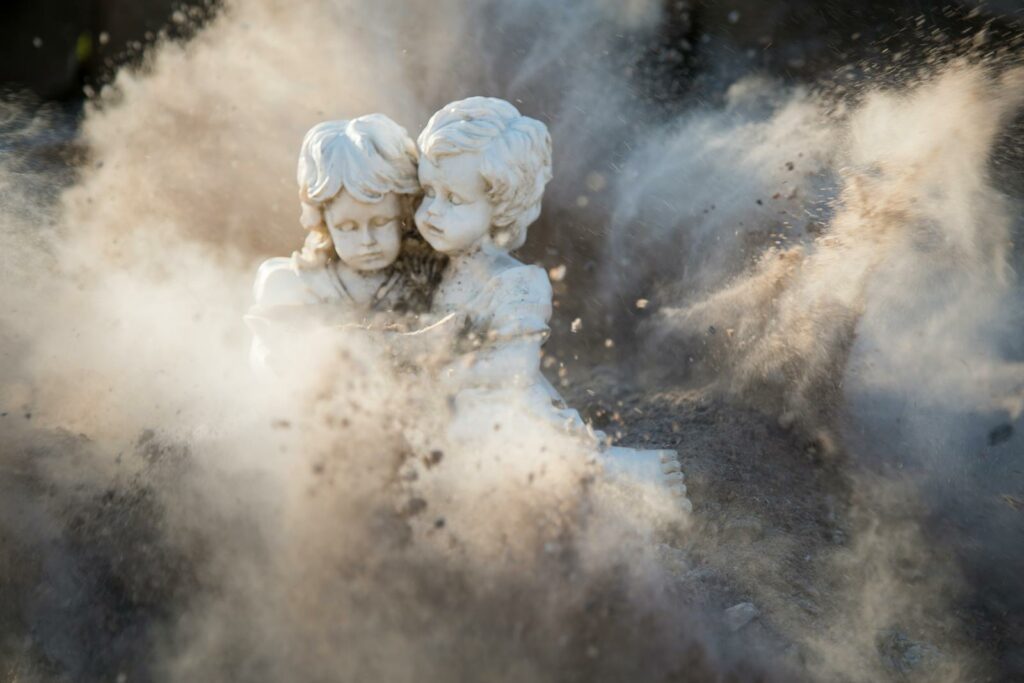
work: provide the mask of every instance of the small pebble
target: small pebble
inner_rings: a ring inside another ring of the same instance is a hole
[[[725,620],[726,624],[731,631],[736,632],[740,630],[752,621],[759,616],[759,611],[752,603],[744,602],[733,606],[725,610]]]

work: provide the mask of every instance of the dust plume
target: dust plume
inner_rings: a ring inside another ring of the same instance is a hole
[[[292,168],[300,136],[316,121],[384,110],[415,132],[438,105],[476,91],[522,97],[541,87],[570,111],[583,111],[599,94],[550,81],[551,67],[574,48],[564,30],[601,32],[609,43],[621,30],[642,31],[658,16],[653,4],[582,3],[551,9],[540,3],[482,6],[447,1],[426,7],[336,2],[307,3],[231,2],[187,43],[160,42],[138,69],[124,70],[89,103],[80,124],[73,178],[40,173],[49,194],[39,198],[31,177],[17,172],[18,149],[6,156],[4,252],[16,266],[4,273],[3,456],[4,555],[2,671],[17,680],[453,680],[558,680],[582,674],[593,680],[685,675],[710,680],[744,670],[766,679],[767,667],[713,644],[696,611],[661,609],[672,586],[657,559],[658,543],[682,531],[664,493],[624,491],[600,478],[579,443],[509,413],[471,449],[445,442],[446,401],[422,379],[399,373],[373,343],[351,333],[296,339],[295,366],[272,387],[252,376],[246,362],[249,336],[242,323],[255,264],[272,254],[289,253],[301,243]],[[540,27],[535,45],[511,63],[478,28],[520,37]],[[29,145],[54,124],[42,114],[19,131]],[[554,118],[540,97],[523,109]],[[566,162],[587,157],[570,153],[573,136],[564,132]]]
[[[837,140],[786,197],[798,199],[796,208],[782,205],[781,216],[804,215],[798,220],[764,220],[749,210],[726,204],[725,222],[736,229],[718,256],[684,268],[681,280],[688,289],[666,289],[689,303],[663,306],[649,326],[659,344],[676,343],[690,371],[714,379],[718,391],[768,412],[811,444],[808,452],[857,458],[848,471],[857,538],[835,567],[853,601],[829,637],[818,640],[828,663],[872,679],[885,673],[863,668],[867,651],[894,649],[930,660],[933,680],[958,680],[983,675],[956,635],[944,646],[944,660],[932,646],[911,645],[895,623],[915,623],[919,633],[944,620],[935,614],[956,604],[973,604],[975,609],[1016,610],[1013,583],[1002,569],[1021,560],[1007,545],[1024,531],[1011,503],[1021,480],[1011,464],[1020,447],[1011,441],[1019,415],[1020,365],[1015,329],[1020,319],[1020,295],[1014,271],[1018,200],[993,175],[993,161],[1008,143],[1007,132],[1024,99],[1020,68],[953,60],[919,80],[894,88],[866,88],[859,100],[808,126],[812,132],[788,136],[786,154],[808,149],[817,135]],[[746,168],[735,160],[765,149],[733,134],[725,145],[729,167]],[[787,110],[803,99],[799,94],[755,125],[769,131],[787,124]],[[739,238],[766,224],[778,226],[747,255]],[[781,156],[756,178],[763,197],[779,175]],[[704,218],[681,229],[687,240],[700,240],[703,227],[716,221]],[[953,554],[958,563],[927,573],[943,553]],[[759,129],[758,140],[771,150],[772,136]],[[833,184],[834,197],[808,189]]]
[[[725,150],[750,156],[781,146],[769,134],[777,128],[786,133],[786,148],[776,153],[745,198],[760,192],[774,199],[770,219],[727,203],[722,218],[700,220],[686,238],[700,240],[702,230],[717,237],[734,225],[732,243],[710,251],[733,259],[731,270],[708,258],[684,271],[684,285],[697,292],[691,305],[663,307],[658,326],[700,338],[696,344],[721,373],[731,393],[774,408],[788,425],[800,420],[807,430],[828,426],[842,402],[844,373],[855,337],[861,362],[872,349],[871,363],[845,374],[876,384],[878,393],[923,382],[938,383],[921,395],[951,396],[951,385],[966,389],[968,384],[944,359],[991,355],[998,310],[1005,310],[1012,276],[1010,199],[992,185],[988,169],[996,142],[1022,101],[1019,69],[991,76],[984,67],[953,63],[921,83],[894,90],[869,90],[847,115],[792,121],[789,111],[804,100],[799,95],[755,127],[755,143],[730,136]],[[796,165],[781,159],[817,151],[792,180],[788,194],[773,193],[765,180]],[[742,237],[760,238],[748,254],[743,254]],[[744,168],[743,157],[734,157],[726,166]],[[926,346],[909,345],[923,336],[930,340]],[[814,192],[823,186],[835,192]],[[823,141],[839,139],[837,147]]]
[[[929,528],[918,523],[959,509],[934,506],[927,488],[899,521],[863,514],[879,497],[849,495],[851,545],[826,570],[876,557],[862,575],[834,584],[839,606],[824,628],[779,616],[780,639],[730,634],[716,595],[696,597],[689,548],[720,539],[677,520],[655,493],[622,490],[600,478],[579,443],[523,420],[514,408],[467,449],[445,440],[446,402],[424,377],[401,372],[372,339],[345,333],[296,339],[295,367],[273,387],[252,376],[246,362],[249,337],[242,321],[256,264],[301,245],[293,168],[302,134],[318,121],[383,111],[414,133],[445,102],[473,94],[500,95],[551,126],[556,173],[525,260],[568,265],[556,327],[585,310],[584,331],[633,342],[635,314],[657,331],[682,386],[710,366],[732,401],[763,407],[831,443],[866,452],[896,434],[923,456],[920,437],[938,414],[992,398],[949,359],[970,347],[985,377],[1004,382],[1002,317],[1014,294],[1008,203],[986,176],[987,160],[1018,100],[1018,75],[955,64],[914,89],[871,91],[852,105],[812,89],[784,89],[767,77],[746,77],[726,88],[722,106],[693,103],[670,112],[636,89],[649,43],[657,43],[666,7],[660,2],[393,2],[240,0],[226,3],[188,42],[158,41],[139,68],[123,70],[85,106],[69,164],[32,168],[30,143],[62,127],[47,114],[19,115],[4,157],[0,308],[2,417],[0,671],[16,680],[801,680],[879,680],[877,628],[893,627],[885,652],[910,647],[881,602],[899,603],[961,584],[947,574],[910,592],[894,580],[874,603],[860,600],[872,580],[901,562],[895,544],[922,562]],[[869,414],[884,399],[941,395],[946,403],[894,429]],[[948,646],[939,668],[952,679],[973,665],[966,646]],[[1018,386],[1008,387],[985,405],[1010,406]],[[614,347],[638,365],[642,343]],[[894,458],[885,453],[877,476],[886,481]],[[631,303],[642,296],[654,300],[640,315]],[[948,606],[929,597],[925,617]],[[861,629],[855,644],[841,640],[848,628]]]

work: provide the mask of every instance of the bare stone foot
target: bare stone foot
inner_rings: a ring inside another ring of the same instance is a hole
[[[688,498],[684,475],[676,451],[667,449],[651,450],[634,449],[626,447],[612,446],[603,452],[602,462],[607,472],[614,478],[628,478],[637,481],[667,488],[685,512],[692,512],[692,504]]]

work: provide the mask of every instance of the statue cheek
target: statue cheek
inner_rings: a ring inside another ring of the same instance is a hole
[[[397,251],[400,247],[401,241],[401,236],[396,229],[396,231],[390,231],[384,235],[383,243],[386,249]]]
[[[336,249],[339,253],[350,253],[354,251],[353,245],[353,241],[351,238],[351,233],[337,233],[334,240]]]

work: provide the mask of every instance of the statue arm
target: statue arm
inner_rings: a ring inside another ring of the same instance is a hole
[[[254,311],[270,311],[292,307],[320,303],[319,299],[311,292],[302,272],[295,266],[290,258],[278,257],[263,262],[258,269],[253,288]]]
[[[394,354],[405,363],[420,364],[450,357],[457,340],[465,329],[467,316],[462,311],[447,315],[418,329],[407,332],[385,330],[381,333],[385,335],[386,343]]]
[[[283,330],[300,318],[301,311],[311,303],[310,292],[303,282],[301,276],[289,258],[278,257],[266,260],[259,266],[253,286],[253,304],[243,319],[253,334],[253,340],[250,353],[250,365],[260,370],[267,370],[273,366],[274,347],[279,343]]]
[[[492,305],[493,312],[486,329],[476,331],[478,336],[471,335],[467,341],[473,346],[460,355],[449,365],[445,374],[453,386],[484,387],[527,386],[542,380],[540,369],[541,348],[551,331],[548,325],[552,309],[552,293],[546,271],[534,266],[525,266],[506,271],[499,276]]]
[[[540,375],[540,361],[543,338],[539,334],[512,341],[508,341],[500,345],[484,347],[461,355],[448,365],[442,375],[442,381],[448,386],[457,390],[468,388],[491,388],[521,386],[528,386],[536,382]]]

